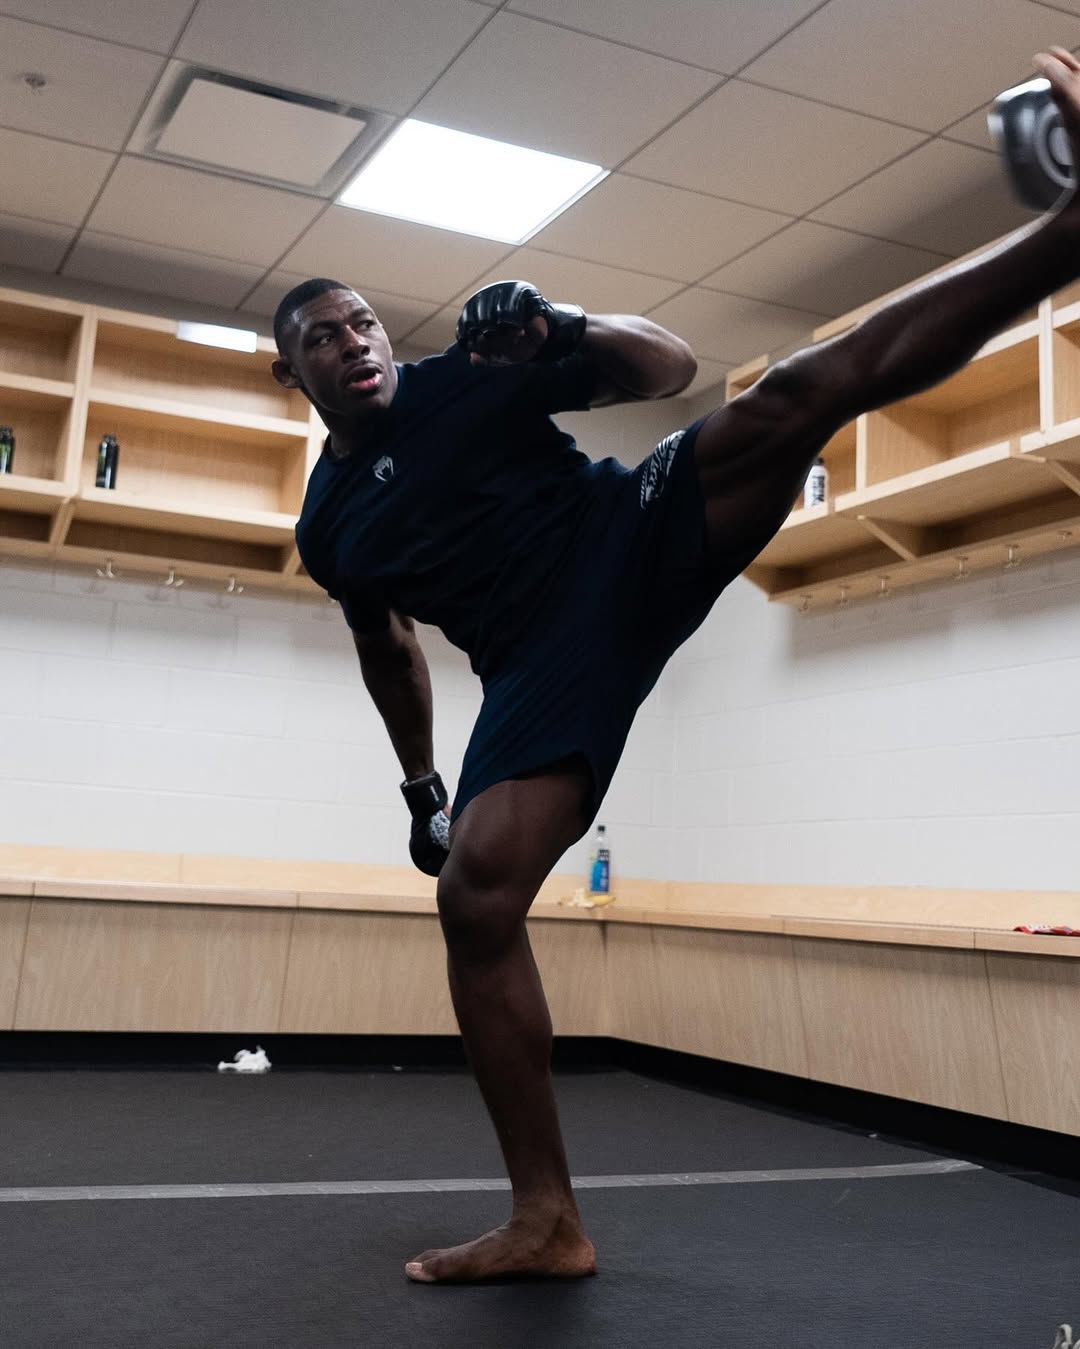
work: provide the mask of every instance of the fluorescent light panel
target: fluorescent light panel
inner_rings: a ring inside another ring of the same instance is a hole
[[[512,244],[522,244],[608,175],[601,167],[408,118],[379,149],[337,200],[342,205]]]
[[[198,344],[245,352],[255,352],[257,348],[257,334],[253,331],[240,330],[229,327],[182,321],[177,321],[177,338]]]

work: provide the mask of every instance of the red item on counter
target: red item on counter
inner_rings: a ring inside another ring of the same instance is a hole
[[[1044,935],[1073,936],[1080,936],[1080,930],[1068,926],[1026,925],[1021,925],[1014,928],[1013,931],[1031,934]]]

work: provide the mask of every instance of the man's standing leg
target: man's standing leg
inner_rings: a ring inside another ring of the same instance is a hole
[[[469,1058],[502,1147],[513,1190],[513,1211],[507,1224],[463,1246],[424,1253],[406,1266],[408,1276],[422,1282],[481,1279],[511,1273],[581,1276],[595,1272],[594,1251],[584,1232],[571,1187],[550,1072],[552,1029],[547,1004],[526,932],[525,917],[537,891],[561,856],[584,832],[583,804],[588,785],[586,770],[571,767],[498,784],[471,801],[453,827],[450,854],[438,881],[438,904],[447,945],[451,993]]]

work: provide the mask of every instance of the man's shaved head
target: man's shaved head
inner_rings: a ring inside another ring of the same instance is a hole
[[[314,278],[301,283],[289,291],[281,301],[275,313],[273,323],[274,338],[280,355],[285,356],[285,348],[294,316],[305,304],[329,292],[340,291],[356,294],[352,287],[338,281],[326,278]]]

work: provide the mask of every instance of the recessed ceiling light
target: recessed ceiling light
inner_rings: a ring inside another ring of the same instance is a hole
[[[228,327],[185,321],[177,321],[177,338],[201,345],[213,346],[236,351],[254,352],[257,348],[257,336],[255,332]]]
[[[342,205],[503,242],[521,245],[609,174],[599,166],[409,119],[381,146],[337,200]]]

